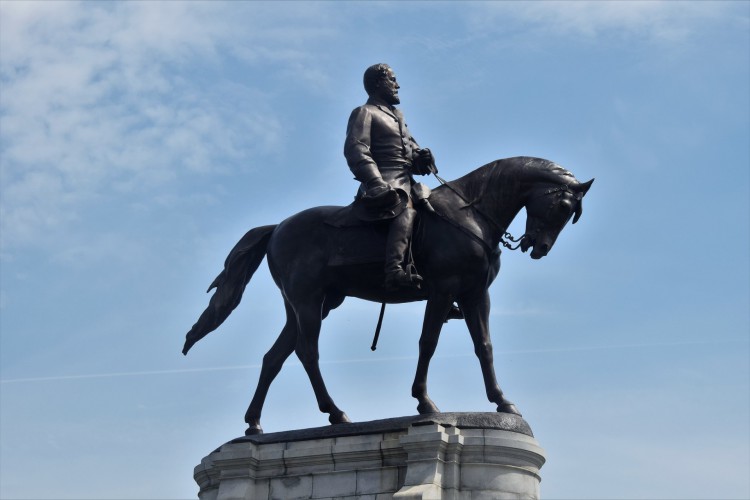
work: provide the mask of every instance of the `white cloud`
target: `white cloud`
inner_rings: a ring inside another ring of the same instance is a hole
[[[282,147],[285,125],[273,112],[268,85],[263,92],[251,76],[272,70],[277,79],[287,75],[290,81],[303,81],[311,91],[327,95],[335,89],[325,68],[333,55],[324,50],[352,19],[395,16],[402,10],[394,4],[356,6],[332,3],[190,2],[1,2],[0,6],[0,165],[2,180],[0,233],[4,250],[39,244],[40,234],[61,229],[81,217],[82,203],[132,195],[153,200],[165,195],[158,188],[247,165],[249,156]],[[512,31],[517,24],[536,32],[591,37],[616,33],[671,40],[689,35],[693,25],[726,15],[730,8],[723,3],[675,2],[491,2],[467,4],[466,10],[475,32]],[[420,13],[430,5],[413,4],[407,8]],[[247,81],[237,81],[238,74],[250,75]],[[128,203],[147,203],[142,198]],[[748,22],[741,15],[735,22]]]
[[[511,32],[516,28],[516,23],[523,23],[525,29],[534,28],[544,35],[569,35],[587,38],[609,38],[644,39],[653,41],[680,42],[692,35],[696,29],[713,20],[731,19],[736,22],[747,24],[747,16],[737,16],[737,5],[731,2],[655,1],[641,1],[620,0],[616,1],[549,1],[527,2],[486,2],[475,4],[470,16],[472,22],[480,29],[496,28]]]
[[[267,97],[250,82],[207,84],[200,82],[204,72],[218,70],[231,56],[248,64],[273,59],[275,64],[288,65],[317,85],[325,85],[313,61],[306,62],[305,43],[314,37],[325,36],[326,30],[320,27],[287,36],[314,6],[277,10],[277,17],[289,17],[292,24],[261,17],[270,14],[263,5],[230,3],[218,4],[195,2],[3,2],[0,20],[0,79],[2,83],[0,163],[2,170],[2,244],[5,250],[32,244],[45,232],[57,230],[78,216],[82,202],[98,198],[138,193],[151,197],[149,191],[167,183],[224,170],[227,164],[241,164],[253,152],[269,152],[280,143],[282,126],[269,107]]]

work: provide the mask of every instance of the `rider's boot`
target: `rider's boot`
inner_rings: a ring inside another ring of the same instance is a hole
[[[401,288],[420,288],[420,284],[423,278],[417,274],[405,271],[404,263],[411,238],[414,221],[416,217],[416,210],[407,206],[390,224],[386,246],[385,271],[385,287],[390,290],[395,290]]]

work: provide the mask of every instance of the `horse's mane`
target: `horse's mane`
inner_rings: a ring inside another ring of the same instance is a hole
[[[516,157],[505,160],[500,160],[497,162],[512,161],[516,161],[522,164],[522,168],[526,169],[528,175],[540,178],[548,178],[550,182],[564,184],[569,184],[574,181],[577,181],[573,174],[566,169],[552,161],[540,158],[528,157]]]
[[[567,185],[577,181],[571,172],[552,161],[540,158],[521,156],[496,160],[485,165],[449,183],[460,188],[468,199],[474,201],[481,199],[489,185],[499,185],[495,182],[500,176],[510,179],[520,180],[530,178],[555,184]]]

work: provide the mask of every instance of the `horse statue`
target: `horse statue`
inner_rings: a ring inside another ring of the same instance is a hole
[[[575,224],[582,214],[582,199],[594,180],[581,184],[570,172],[547,159],[516,157],[494,161],[433,190],[429,200],[434,210],[422,210],[412,241],[413,262],[424,279],[421,289],[387,290],[384,286],[383,261],[386,231],[376,223],[361,224],[352,213],[352,207],[323,206],[305,210],[277,224],[254,228],[245,234],[228,255],[224,268],[207,290],[216,289],[206,309],[186,336],[183,355],[199,340],[219,326],[238,305],[247,284],[266,255],[272,277],[282,293],[286,312],[286,323],[276,341],[264,357],[257,387],[245,416],[247,435],[263,433],[260,420],[263,405],[270,386],[286,359],[295,351],[309,377],[321,412],[328,413],[330,424],[349,423],[349,419],[329,395],[320,371],[318,343],[322,320],[348,296],[383,303],[427,302],[419,345],[419,356],[411,395],[418,400],[417,410],[421,414],[440,412],[427,393],[428,366],[435,351],[442,326],[455,301],[463,313],[481,368],[488,400],[497,405],[497,411],[520,415],[514,404],[504,397],[495,376],[489,325],[490,300],[488,290],[500,268],[500,242],[508,246],[506,229],[524,206],[527,213],[525,234],[517,240],[522,251],[532,249],[530,257],[538,259],[548,254],[562,229],[572,217]]]

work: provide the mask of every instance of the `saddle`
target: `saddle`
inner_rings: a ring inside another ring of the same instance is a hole
[[[405,198],[403,204],[381,211],[380,216],[374,217],[372,212],[362,203],[362,198],[358,198],[354,202],[347,206],[339,208],[324,221],[326,225],[336,228],[329,240],[329,265],[333,266],[350,265],[368,263],[384,263],[386,241],[390,220],[400,213],[405,205]]]
[[[386,240],[390,221],[401,213],[407,205],[409,195],[401,189],[395,189],[390,196],[377,199],[373,199],[363,196],[361,191],[350,205],[339,208],[323,222],[337,229],[329,240],[331,246],[329,250],[329,265],[333,266],[369,263],[384,263]]]
[[[374,217],[359,197],[351,204],[336,210],[323,223],[337,229],[329,240],[331,246],[329,250],[329,265],[336,266],[369,263],[383,263],[389,221],[401,212],[406,204],[406,193],[397,189],[402,198],[402,204],[394,209],[382,212],[379,217]],[[412,244],[418,243],[420,236],[420,221],[425,211],[429,211],[484,245],[490,254],[500,250],[494,248],[488,236],[484,234],[472,216],[472,207],[450,190],[442,190],[432,193],[427,186],[417,183],[413,187],[422,186],[415,203],[417,214]]]

